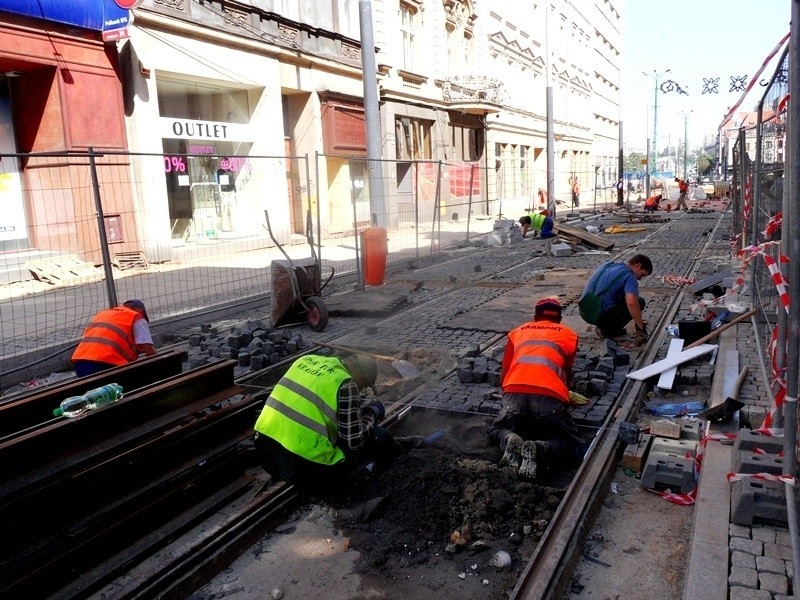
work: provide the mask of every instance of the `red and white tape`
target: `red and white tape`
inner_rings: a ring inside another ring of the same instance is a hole
[[[770,218],[765,228],[761,233],[766,239],[770,238],[778,231],[782,228],[782,212],[778,212]]]
[[[791,35],[788,32],[780,41],[765,59],[759,69],[749,81],[749,82],[738,101],[733,105],[720,123],[719,128],[723,128],[722,127],[740,106],[748,94],[759,79],[762,73],[768,64],[781,49]]]
[[[793,486],[795,485],[795,477],[788,475],[777,475],[766,473],[747,474],[739,473],[728,473],[727,480],[732,483],[733,482],[748,479],[752,479],[760,481],[778,481],[788,483]]]

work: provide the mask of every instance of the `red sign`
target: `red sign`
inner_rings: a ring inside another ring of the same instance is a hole
[[[125,9],[130,10],[139,6],[144,0],[114,0],[115,3],[121,8]]]
[[[103,31],[102,38],[104,42],[111,42],[119,40],[129,38],[129,31],[127,27],[123,28]]]

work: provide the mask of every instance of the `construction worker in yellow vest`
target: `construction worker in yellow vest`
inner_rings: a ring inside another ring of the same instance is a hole
[[[521,225],[523,237],[525,237],[529,228],[533,229],[535,238],[537,233],[543,238],[555,237],[553,230],[554,223],[547,210],[532,212],[520,218],[519,222]]]
[[[390,433],[378,425],[386,414],[381,402],[373,399],[362,401],[361,392],[369,387],[374,391],[378,368],[373,358],[354,354],[342,358],[317,355],[306,355],[296,360],[269,395],[254,428],[257,433],[256,446],[260,449],[262,466],[274,477],[311,490],[329,493],[346,489],[349,478],[358,467],[379,468],[409,448],[417,440],[408,440],[408,446],[403,445],[392,437]]]

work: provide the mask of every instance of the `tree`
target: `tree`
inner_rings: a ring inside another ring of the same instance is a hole
[[[628,173],[635,172],[640,172],[644,170],[645,166],[641,161],[646,159],[645,154],[637,152],[631,152],[623,158],[623,162],[624,172]]]
[[[698,176],[703,176],[707,175],[712,172],[716,165],[716,161],[715,157],[704,153],[700,153],[697,158],[697,172]]]

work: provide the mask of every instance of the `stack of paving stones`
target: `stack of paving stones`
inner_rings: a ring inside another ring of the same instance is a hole
[[[223,359],[234,359],[238,361],[237,371],[243,372],[259,370],[276,363],[288,356],[299,352],[308,346],[299,332],[288,330],[276,330],[259,320],[247,320],[240,326],[231,327],[223,332],[211,324],[201,324],[198,331],[188,333],[188,367],[194,368]]]
[[[522,237],[521,228],[517,226],[515,221],[507,219],[496,219],[493,225],[493,231],[486,236],[486,244],[492,246],[501,246],[508,245],[522,241]]]
[[[729,577],[729,600],[786,600],[794,598],[792,591],[793,568],[790,537],[788,530],[769,526],[756,525],[751,527],[729,524],[729,540],[731,555]]]

